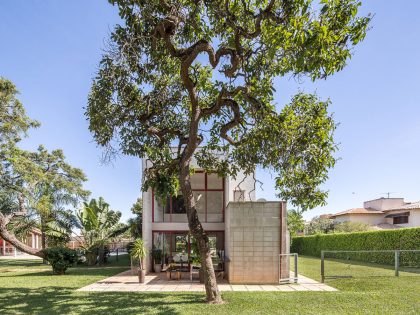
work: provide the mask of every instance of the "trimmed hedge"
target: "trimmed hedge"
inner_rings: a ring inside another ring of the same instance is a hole
[[[387,230],[350,233],[328,234],[294,237],[292,241],[291,252],[295,252],[301,255],[306,255],[320,257],[321,250],[405,250],[420,250],[420,228],[403,228],[405,229]],[[357,254],[337,254],[328,256],[331,258],[348,259],[378,263],[389,264],[394,264],[394,254],[390,253],[361,253]],[[411,266],[420,266],[420,253],[401,253],[400,259],[402,265]]]

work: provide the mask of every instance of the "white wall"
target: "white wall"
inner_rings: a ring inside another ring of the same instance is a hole
[[[255,201],[256,199],[256,192],[254,188],[255,184],[255,180],[254,180],[252,175],[248,176],[246,176],[241,172],[237,175],[236,179],[231,177],[228,178],[226,188],[228,193],[228,197],[225,202],[234,201],[234,191],[237,190],[242,190],[245,192],[244,195],[245,198],[244,201]]]
[[[377,210],[385,210],[395,208],[404,205],[404,199],[402,198],[380,198],[373,200],[364,202],[364,208],[368,209],[369,208]]]
[[[346,215],[342,215],[335,218],[334,221],[339,223],[348,221],[355,222],[359,222],[372,225],[378,225],[376,224],[386,223],[385,218],[384,219],[385,214],[348,214]]]
[[[410,212],[410,216],[408,217],[408,221],[410,221],[406,224],[395,224],[395,226],[402,227],[420,227],[420,209],[410,209],[412,210],[403,211],[399,211],[394,213],[402,212],[406,212],[408,211]],[[386,222],[390,224],[393,224],[393,218],[386,218]]]

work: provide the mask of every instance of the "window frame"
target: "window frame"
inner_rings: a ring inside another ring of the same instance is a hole
[[[208,173],[201,170],[196,170],[195,173],[204,173],[204,189],[192,189],[193,192],[203,192],[206,194],[205,211],[205,219],[203,223],[225,223],[225,178],[223,177],[221,178],[222,182],[222,189],[208,189]],[[222,192],[222,222],[208,222],[207,214],[208,210],[208,203],[207,192]],[[152,190],[152,223],[168,223],[168,221],[156,222],[155,219],[155,197],[154,190]],[[169,204],[170,210],[169,214],[170,218],[169,223],[173,223],[172,218],[173,211],[172,198],[169,198]],[[176,222],[179,223],[181,222]]]
[[[393,217],[393,223],[394,225],[401,224],[408,224],[409,222],[409,216],[396,216],[398,217]],[[400,220],[404,222],[396,222],[396,220]]]

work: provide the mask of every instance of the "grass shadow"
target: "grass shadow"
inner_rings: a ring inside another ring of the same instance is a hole
[[[17,313],[34,314],[65,314],[69,313],[86,314],[112,314],[116,313],[121,314],[151,313],[158,314],[181,314],[180,309],[187,305],[192,307],[196,304],[203,304],[203,296],[199,294],[188,293],[175,295],[159,293],[152,293],[144,294],[133,292],[76,292],[71,288],[53,286],[55,287],[43,287],[31,289],[25,288],[14,288],[0,289],[0,308],[3,314],[13,314]]]

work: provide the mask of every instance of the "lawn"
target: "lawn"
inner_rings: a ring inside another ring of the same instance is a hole
[[[337,288],[340,292],[227,292],[222,294],[227,304],[214,306],[202,303],[203,295],[199,293],[177,293],[81,292],[76,292],[75,289],[117,273],[127,268],[128,260],[122,256],[117,263],[115,259],[105,268],[91,268],[81,267],[69,269],[67,276],[52,276],[48,267],[35,261],[11,261],[0,260],[0,314],[28,313],[35,314],[108,314],[112,313],[125,314],[213,314],[217,313],[234,314],[389,314],[420,314],[420,275],[404,275],[400,278],[390,277],[365,277],[374,274],[375,270],[372,266],[357,266],[360,277],[349,279],[340,279],[328,280],[327,284]],[[300,273],[319,280],[319,258],[299,257]],[[330,262],[329,267],[331,272],[337,273],[347,266],[341,262]]]

